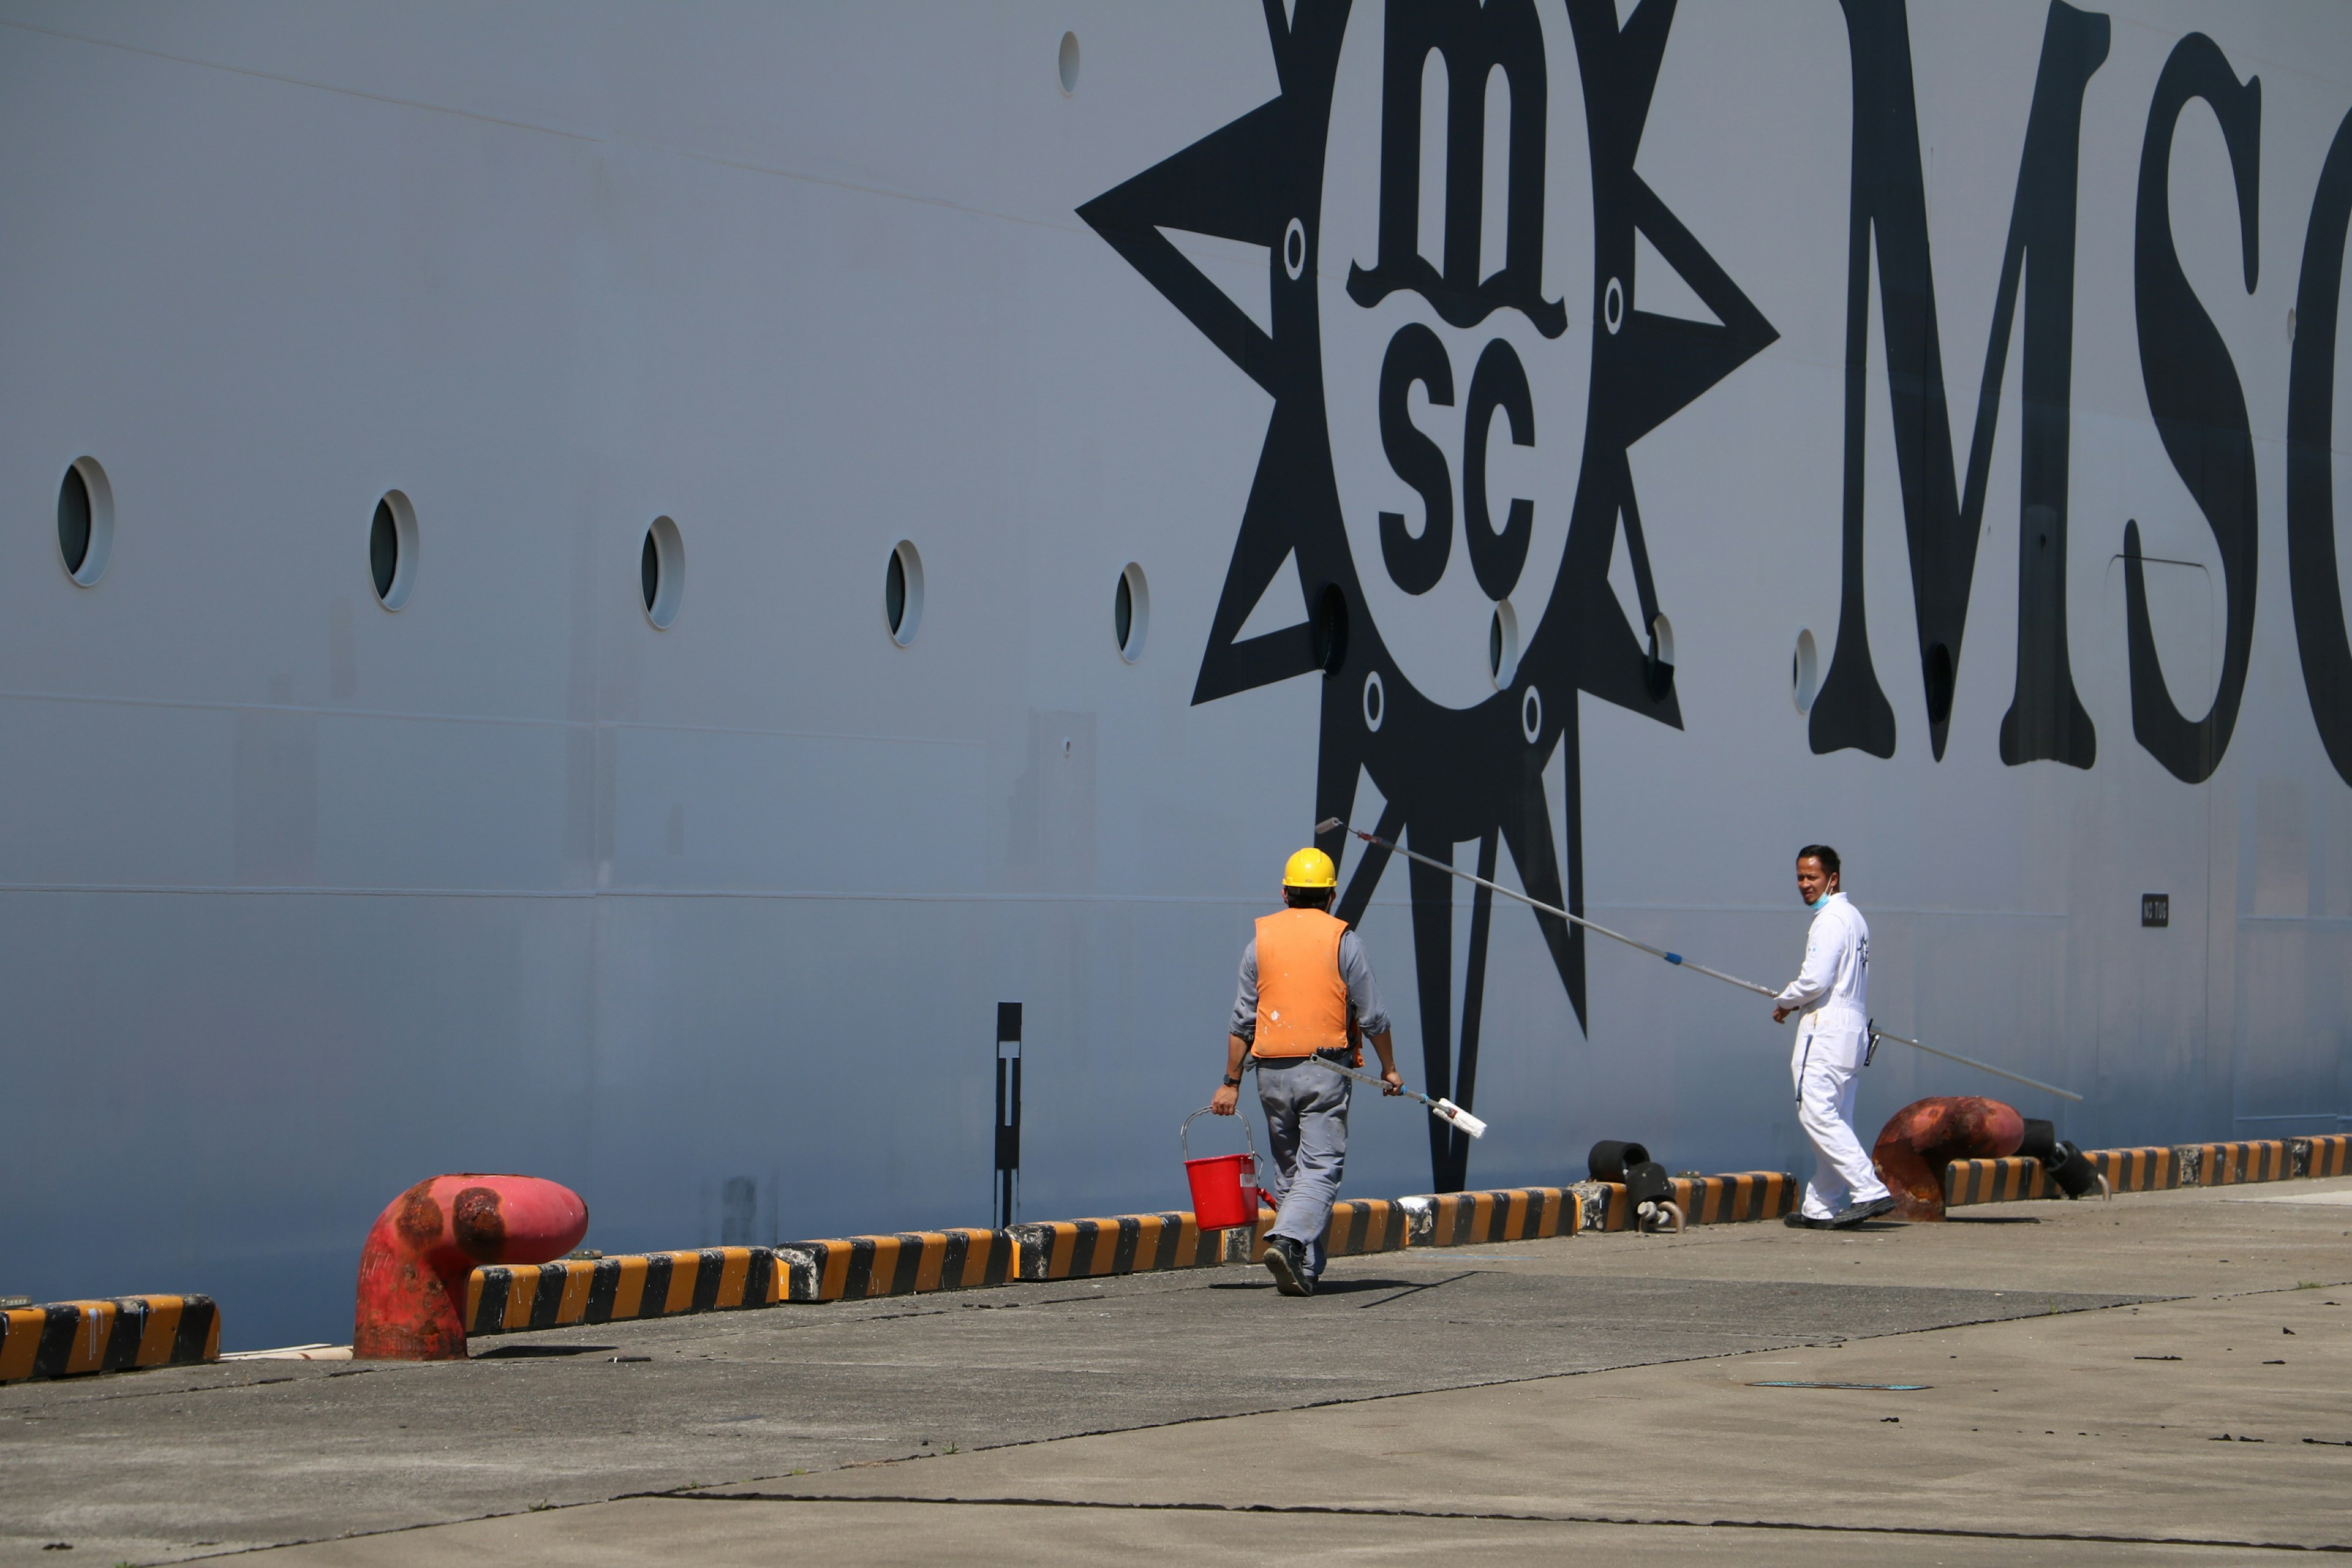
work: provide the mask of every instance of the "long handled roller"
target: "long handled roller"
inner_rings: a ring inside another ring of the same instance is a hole
[[[1401,1088],[1398,1091],[1402,1096],[1417,1101],[1427,1107],[1433,1115],[1457,1129],[1472,1139],[1482,1138],[1487,1128],[1487,1123],[1444,1097],[1433,1099],[1417,1091]],[[1383,1079],[1332,1062],[1334,1068],[1351,1079],[1386,1090],[1388,1086]]]
[[[1778,995],[1776,990],[1690,961],[1680,954],[1659,948],[1427,856],[1410,850],[1369,832],[1350,827],[1337,816],[1317,824],[1317,835],[1341,827],[1360,839],[1470,882],[1666,962],[1769,998]],[[1869,1026],[1874,1050],[1876,1040],[1889,1040],[2074,1101],[2083,1100],[2077,1093],[1905,1037],[1878,1029],[1874,1021]]]

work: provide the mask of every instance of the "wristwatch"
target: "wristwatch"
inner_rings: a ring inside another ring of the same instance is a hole
[[[1227,1076],[1222,1080],[1224,1087],[1237,1089],[1240,1085],[1242,1080],[1238,1077]]]

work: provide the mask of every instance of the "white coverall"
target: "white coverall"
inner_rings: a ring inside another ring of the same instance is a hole
[[[1803,1196],[1801,1212],[1808,1218],[1827,1219],[1847,1205],[1890,1196],[1850,1125],[1858,1079],[1865,1050],[1868,928],[1860,911],[1842,891],[1822,899],[1811,925],[1801,974],[1775,998],[1775,1005],[1800,1012],[1800,1028],[1791,1060],[1801,1125],[1816,1149],[1816,1169]]]

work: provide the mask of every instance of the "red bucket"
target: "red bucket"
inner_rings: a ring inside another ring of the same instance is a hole
[[[1255,1163],[1254,1132],[1245,1118],[1241,1121],[1251,1145],[1250,1152],[1194,1159],[1189,1157],[1188,1133],[1191,1121],[1209,1112],[1206,1108],[1189,1116],[1180,1131],[1180,1146],[1186,1156],[1183,1162],[1191,1191],[1195,1226],[1205,1232],[1255,1223],[1258,1195],[1255,1182]]]

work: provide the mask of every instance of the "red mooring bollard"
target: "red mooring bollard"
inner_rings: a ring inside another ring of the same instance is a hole
[[[355,1359],[424,1360],[465,1359],[467,1346],[463,1313],[469,1273],[478,1264],[547,1262],[561,1257],[577,1246],[588,1227],[588,1208],[576,1193],[551,1180],[510,1174],[457,1173],[436,1176],[413,1186],[383,1210],[367,1237],[359,1268],[352,1353]]]
[[[2023,1138],[2021,1114],[2005,1103],[1977,1096],[1926,1098],[1903,1108],[1887,1121],[1874,1147],[1874,1163],[1896,1201],[1898,1216],[1911,1222],[1934,1222],[1945,1219],[1945,1170],[1953,1160],[2001,1158],[2016,1152]]]

